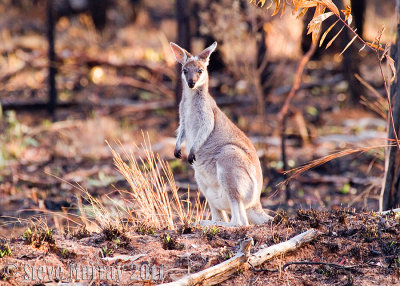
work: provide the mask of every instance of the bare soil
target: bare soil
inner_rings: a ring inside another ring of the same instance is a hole
[[[11,285],[34,284],[44,284],[52,282],[74,282],[107,285],[118,283],[122,285],[152,285],[175,280],[189,273],[194,273],[222,262],[235,254],[242,239],[251,237],[255,240],[250,252],[255,252],[262,247],[273,245],[287,240],[299,233],[311,228],[317,229],[322,233],[316,240],[300,248],[295,252],[276,258],[264,264],[261,269],[244,271],[238,273],[220,285],[397,285],[400,281],[400,246],[399,215],[389,214],[384,216],[371,212],[356,213],[347,209],[339,209],[327,212],[311,210],[298,210],[296,215],[289,216],[283,211],[278,212],[271,223],[263,225],[234,228],[215,227],[202,229],[189,227],[175,231],[159,231],[149,234],[132,231],[124,233],[89,233],[81,230],[74,233],[62,234],[55,232],[48,236],[36,237],[31,242],[26,236],[2,240],[0,245],[3,249],[7,244],[12,250],[12,254],[4,257],[0,260],[1,269],[0,274],[3,281]],[[283,266],[287,263],[300,261],[334,263],[336,267],[325,265],[290,265],[283,271]],[[350,266],[355,266],[349,270],[344,268]],[[126,256],[130,256],[126,262]]]

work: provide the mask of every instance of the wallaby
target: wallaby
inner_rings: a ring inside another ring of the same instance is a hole
[[[272,218],[263,211],[260,201],[260,197],[263,180],[261,166],[255,148],[243,132],[220,110],[215,101],[211,96],[208,89],[209,79],[207,68],[210,56],[217,46],[216,42],[196,56],[191,55],[188,51],[171,42],[170,46],[176,59],[182,66],[182,99],[179,106],[179,127],[177,131],[177,139],[174,156],[181,159],[181,143],[186,139],[186,151],[188,151],[188,161],[194,167],[196,181],[202,193],[206,198],[211,209],[212,221],[203,221],[199,224],[203,226],[211,224],[225,226],[238,226],[264,223]],[[227,213],[231,213],[231,220],[229,223]]]

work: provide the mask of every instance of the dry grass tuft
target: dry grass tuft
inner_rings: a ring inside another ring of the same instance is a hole
[[[129,184],[130,189],[125,191],[119,191],[125,204],[124,212],[128,215],[128,220],[136,226],[143,228],[143,224],[153,229],[177,229],[178,225],[183,226],[187,226],[204,218],[206,203],[200,203],[199,192],[194,204],[190,201],[190,190],[187,190],[186,199],[182,199],[178,194],[178,190],[170,167],[167,161],[162,160],[159,155],[153,154],[148,137],[141,146],[146,158],[136,158],[134,152],[127,152],[123,149],[123,155],[127,160],[126,162],[111,146],[110,148],[114,158],[114,163],[119,172],[123,175]]]
[[[129,190],[117,190],[119,197],[113,199],[110,195],[106,195],[102,198],[96,198],[80,185],[74,186],[82,193],[78,197],[78,208],[80,212],[80,220],[89,232],[102,232],[109,241],[122,236],[130,228],[142,233],[152,233],[156,230],[165,229],[174,230],[187,228],[205,217],[206,201],[201,202],[199,191],[194,202],[190,202],[191,194],[189,189],[180,197],[169,163],[152,152],[148,138],[141,146],[145,158],[136,158],[134,151],[126,151],[121,144],[122,156],[110,146],[116,168],[124,177],[129,185]]]

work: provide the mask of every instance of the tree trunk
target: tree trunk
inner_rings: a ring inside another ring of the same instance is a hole
[[[344,77],[348,80],[349,90],[349,97],[347,101],[349,103],[353,106],[360,106],[360,100],[362,95],[365,94],[365,89],[363,85],[355,78],[354,74],[360,74],[359,67],[361,59],[358,51],[361,46],[357,45],[357,42],[354,42],[343,54],[342,65],[342,69]],[[340,51],[344,50],[349,42],[351,41],[353,36],[347,28],[342,34],[342,38],[340,42]],[[353,12],[355,21],[356,28],[363,25],[362,20],[363,10],[359,10],[357,13]],[[357,9],[365,9],[365,0],[358,0],[356,1],[351,1],[351,6],[352,10]],[[344,0],[337,0],[337,6],[339,10],[345,9]],[[357,30],[356,32],[362,37],[362,30],[361,33]],[[355,3],[357,2],[361,2],[357,5]]]
[[[390,146],[386,148],[385,167],[385,174],[380,197],[380,211],[388,210],[400,205],[400,151],[397,146]],[[391,103],[393,107],[393,118],[394,124],[397,134],[399,134],[400,110],[400,80],[399,76],[400,70],[400,13],[400,0],[396,0],[397,24],[397,39],[396,44],[393,48],[392,55],[395,61],[395,64],[397,76],[396,80],[392,83],[390,91],[391,95]],[[395,140],[395,133],[390,122],[388,122],[388,138]],[[390,120],[391,116],[388,116],[388,120]]]
[[[177,44],[190,52],[191,50],[191,43],[190,22],[190,16],[191,12],[190,5],[190,0],[176,0],[176,7],[177,33]],[[175,99],[177,114],[177,121],[179,121],[178,114],[179,107],[179,103],[181,99],[182,87],[181,76],[181,68],[179,64],[177,66],[177,79],[175,93]]]
[[[258,28],[257,33],[260,37],[257,41],[257,78],[255,79],[256,83],[256,87],[258,102],[258,113],[265,118],[265,98],[269,91],[269,87],[267,87],[266,83],[269,77],[270,77],[270,73],[268,69],[267,55],[266,36],[266,32],[264,28],[265,19],[262,17],[257,17],[256,24]]]
[[[47,23],[48,27],[47,31],[48,47],[48,63],[49,67],[48,74],[48,112],[54,117],[55,108],[57,103],[57,93],[55,77],[56,77],[57,70],[55,66],[55,24],[54,9],[53,0],[48,0],[47,5]]]

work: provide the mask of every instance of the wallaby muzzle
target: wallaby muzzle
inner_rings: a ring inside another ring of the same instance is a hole
[[[194,88],[195,84],[196,83],[192,80],[188,80],[188,85],[190,88]]]

